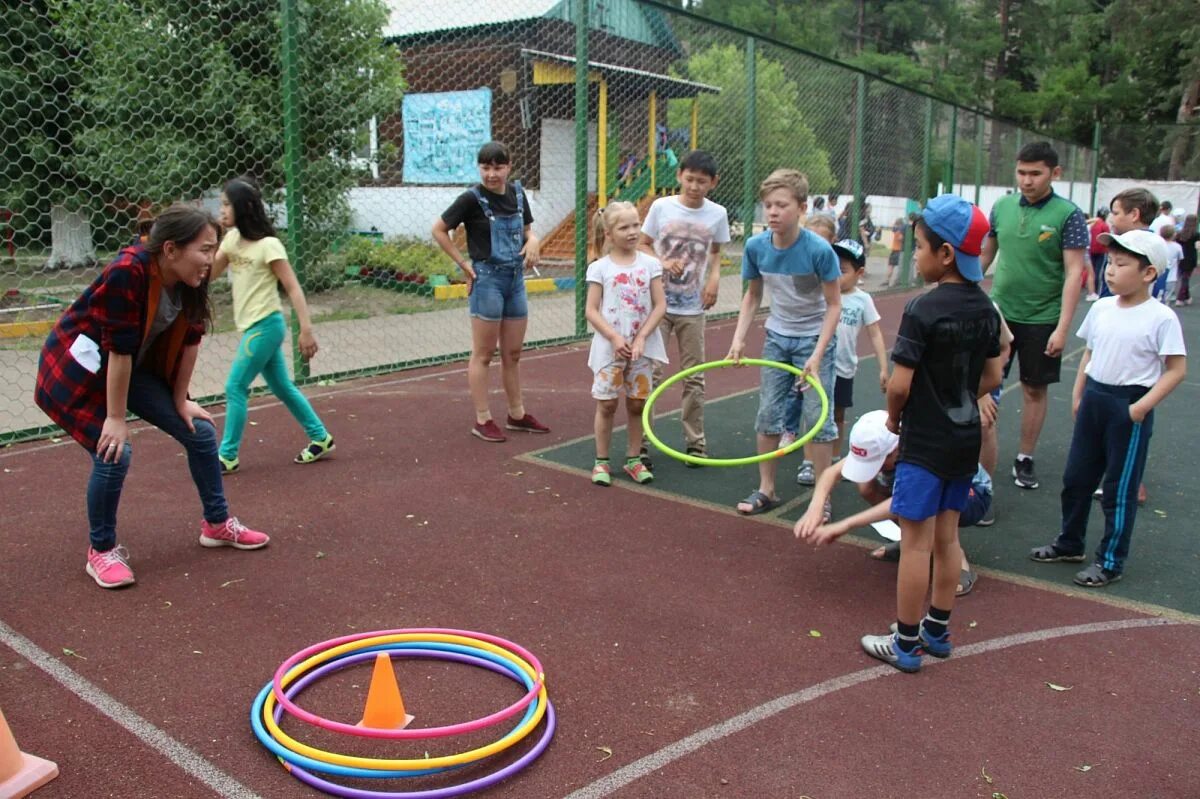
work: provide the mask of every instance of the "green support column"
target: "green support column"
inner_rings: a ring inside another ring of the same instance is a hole
[[[1073,202],[1075,169],[1076,163],[1076,156],[1077,146],[1073,144],[1068,144],[1068,150],[1067,167],[1066,171],[1068,182],[1068,200]]]
[[[284,159],[286,194],[287,228],[286,237],[289,258],[301,287],[305,286],[308,261],[306,249],[302,143],[300,120],[298,30],[299,24],[297,0],[281,0],[282,51],[282,103],[284,134]],[[301,355],[298,343],[299,333],[299,322],[293,309],[291,317],[292,353],[294,375],[299,379],[307,378],[310,372],[308,363]]]
[[[977,114],[976,119],[977,124],[976,147],[975,172],[975,184],[974,201],[975,205],[979,204],[981,196],[981,189],[983,180],[984,158],[983,158],[985,139],[985,118]]]
[[[855,143],[852,183],[854,196],[851,202],[849,236],[858,240],[859,211],[863,203],[862,189],[863,155],[864,151],[865,123],[866,84],[864,75],[860,73],[857,75],[856,96]]]
[[[575,193],[575,332],[579,337],[587,334],[586,301],[587,236],[590,222],[587,218],[588,140],[587,132],[588,112],[588,56],[589,0],[573,0],[575,26]]]
[[[741,217],[743,224],[743,242],[752,235],[756,197],[756,152],[755,148],[756,132],[756,43],[754,37],[747,37],[745,46],[746,106],[744,126],[743,203]]]
[[[957,123],[957,106],[951,106],[951,117],[946,161],[943,181],[944,185],[944,191],[948,193],[954,193],[954,182],[956,151]]]
[[[927,98],[923,148],[921,181],[918,191],[917,202],[922,208],[929,199],[929,187],[932,176],[932,141],[934,133],[934,106],[932,98]],[[904,286],[910,286],[912,282],[912,271],[913,235],[911,229],[907,229],[907,212],[905,216],[906,231],[901,266],[902,272],[899,283]]]
[[[1098,191],[1098,181],[1100,165],[1101,139],[1101,126],[1098,120],[1094,124],[1093,141],[1092,171],[1091,190],[1091,203],[1088,213],[1095,213],[1097,209]]]

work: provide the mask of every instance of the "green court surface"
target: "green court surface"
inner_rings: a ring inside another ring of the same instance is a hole
[[[1001,402],[999,474],[994,475],[997,523],[989,528],[963,529],[963,546],[974,566],[1086,595],[1099,595],[1123,602],[1158,606],[1200,616],[1200,535],[1193,523],[1192,484],[1198,476],[1197,431],[1200,426],[1200,369],[1193,368],[1193,373],[1157,410],[1145,478],[1150,500],[1139,510],[1124,579],[1103,589],[1080,589],[1071,581],[1080,564],[1037,564],[1026,557],[1032,547],[1052,542],[1059,528],[1061,478],[1072,435],[1070,395],[1081,352],[1081,341],[1072,335],[1063,367],[1063,382],[1051,387],[1047,420],[1035,456],[1040,489],[1029,491],[1015,487],[1010,473],[1019,438],[1021,393],[1013,372]],[[690,469],[652,448],[655,480],[650,486],[636,488],[671,500],[709,506],[733,516],[735,504],[757,486],[757,466]],[[745,391],[706,401],[705,426],[710,452],[716,457],[736,457],[754,453],[754,420],[758,403],[758,369],[746,371]],[[811,491],[794,483],[801,456],[795,452],[779,461],[777,491],[784,505],[757,518],[781,530],[803,514]],[[594,439],[587,437],[534,454],[533,458],[576,471],[586,480],[594,457]],[[884,404],[874,379],[873,359],[864,357],[855,387],[855,406],[847,413],[847,422]],[[654,431],[666,443],[683,449],[678,411],[656,418]],[[865,507],[852,486],[843,482],[834,492],[835,515],[841,517]],[[1180,309],[1189,353],[1200,352],[1200,325],[1189,325],[1193,309]],[[1102,537],[1104,520],[1099,503],[1095,503],[1089,524],[1088,549],[1093,552]],[[623,428],[614,433],[612,450],[615,467],[626,443]],[[869,527],[848,538],[859,544],[883,540]],[[1077,329],[1088,307],[1082,302],[1073,330]],[[615,469],[614,483],[633,486]]]

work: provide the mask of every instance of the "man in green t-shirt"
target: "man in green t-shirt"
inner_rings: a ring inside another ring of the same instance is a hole
[[[1019,362],[1023,399],[1020,446],[1011,472],[1017,486],[1030,490],[1039,487],[1032,459],[1047,411],[1047,385],[1059,382],[1062,355],[1081,290],[1081,276],[1090,239],[1084,214],[1074,203],[1054,193],[1051,182],[1062,175],[1058,154],[1048,142],[1034,142],[1024,146],[1017,155],[1016,176],[1019,193],[1005,196],[995,203],[990,217],[991,231],[981,251],[985,272],[996,260],[992,295],[1014,335],[1006,377],[1014,359]]]

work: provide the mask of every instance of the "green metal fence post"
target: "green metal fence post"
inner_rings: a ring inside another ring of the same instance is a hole
[[[944,174],[944,191],[948,193],[954,193],[954,182],[956,151],[957,123],[957,117],[958,107],[955,105],[951,107],[951,117],[947,151],[947,157]]]
[[[981,115],[976,114],[976,121],[977,126],[976,139],[975,181],[974,204],[978,205],[981,198],[981,191],[983,180],[984,159],[983,158],[985,138],[985,118]]]
[[[756,107],[756,40],[752,37],[747,37],[745,47],[746,91],[747,95],[744,125],[743,204],[741,216],[743,223],[743,244],[753,233],[754,212],[756,197]]]
[[[934,130],[934,106],[932,98],[927,97],[923,146],[921,182],[918,190],[917,201],[922,208],[927,202],[929,195],[929,187],[932,175],[932,141]],[[904,217],[906,228],[901,268],[902,268],[901,283],[905,286],[910,286],[913,278],[912,272],[913,234],[907,223],[907,212]]]
[[[1075,169],[1076,163],[1076,156],[1077,146],[1073,144],[1068,144],[1067,172],[1068,186],[1068,200],[1073,202]]]
[[[1089,213],[1095,213],[1098,208],[1097,204],[1098,196],[1098,181],[1100,166],[1101,138],[1101,126],[1098,120],[1094,124],[1093,139],[1093,157],[1091,183],[1091,201]]]
[[[303,182],[303,159],[300,120],[298,30],[299,25],[297,0],[281,0],[282,34],[281,51],[282,103],[284,130],[284,163],[286,192],[287,230],[286,234],[289,258],[301,287],[305,285],[307,263]],[[299,322],[293,309],[291,320],[293,370],[297,378],[307,378],[309,374],[308,362],[302,357],[299,346]]]
[[[588,198],[588,137],[587,133],[588,115],[588,60],[589,0],[574,0],[575,36],[575,83],[574,87],[575,115],[575,333],[581,337],[587,334],[586,309],[586,297],[587,239],[589,222],[587,218]]]
[[[853,169],[853,196],[851,204],[849,234],[851,238],[858,238],[859,213],[863,204],[862,189],[862,182],[865,124],[866,85],[864,74],[858,73],[857,78],[855,132],[855,145]]]

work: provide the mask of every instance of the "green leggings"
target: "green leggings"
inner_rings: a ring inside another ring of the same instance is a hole
[[[219,452],[226,460],[237,458],[246,420],[249,389],[257,374],[262,374],[271,392],[280,399],[304,429],[310,440],[321,441],[327,437],[326,429],[306,398],[296,386],[289,375],[281,344],[285,335],[285,323],[281,312],[275,312],[256,323],[246,330],[240,342],[226,385],[227,418]]]

